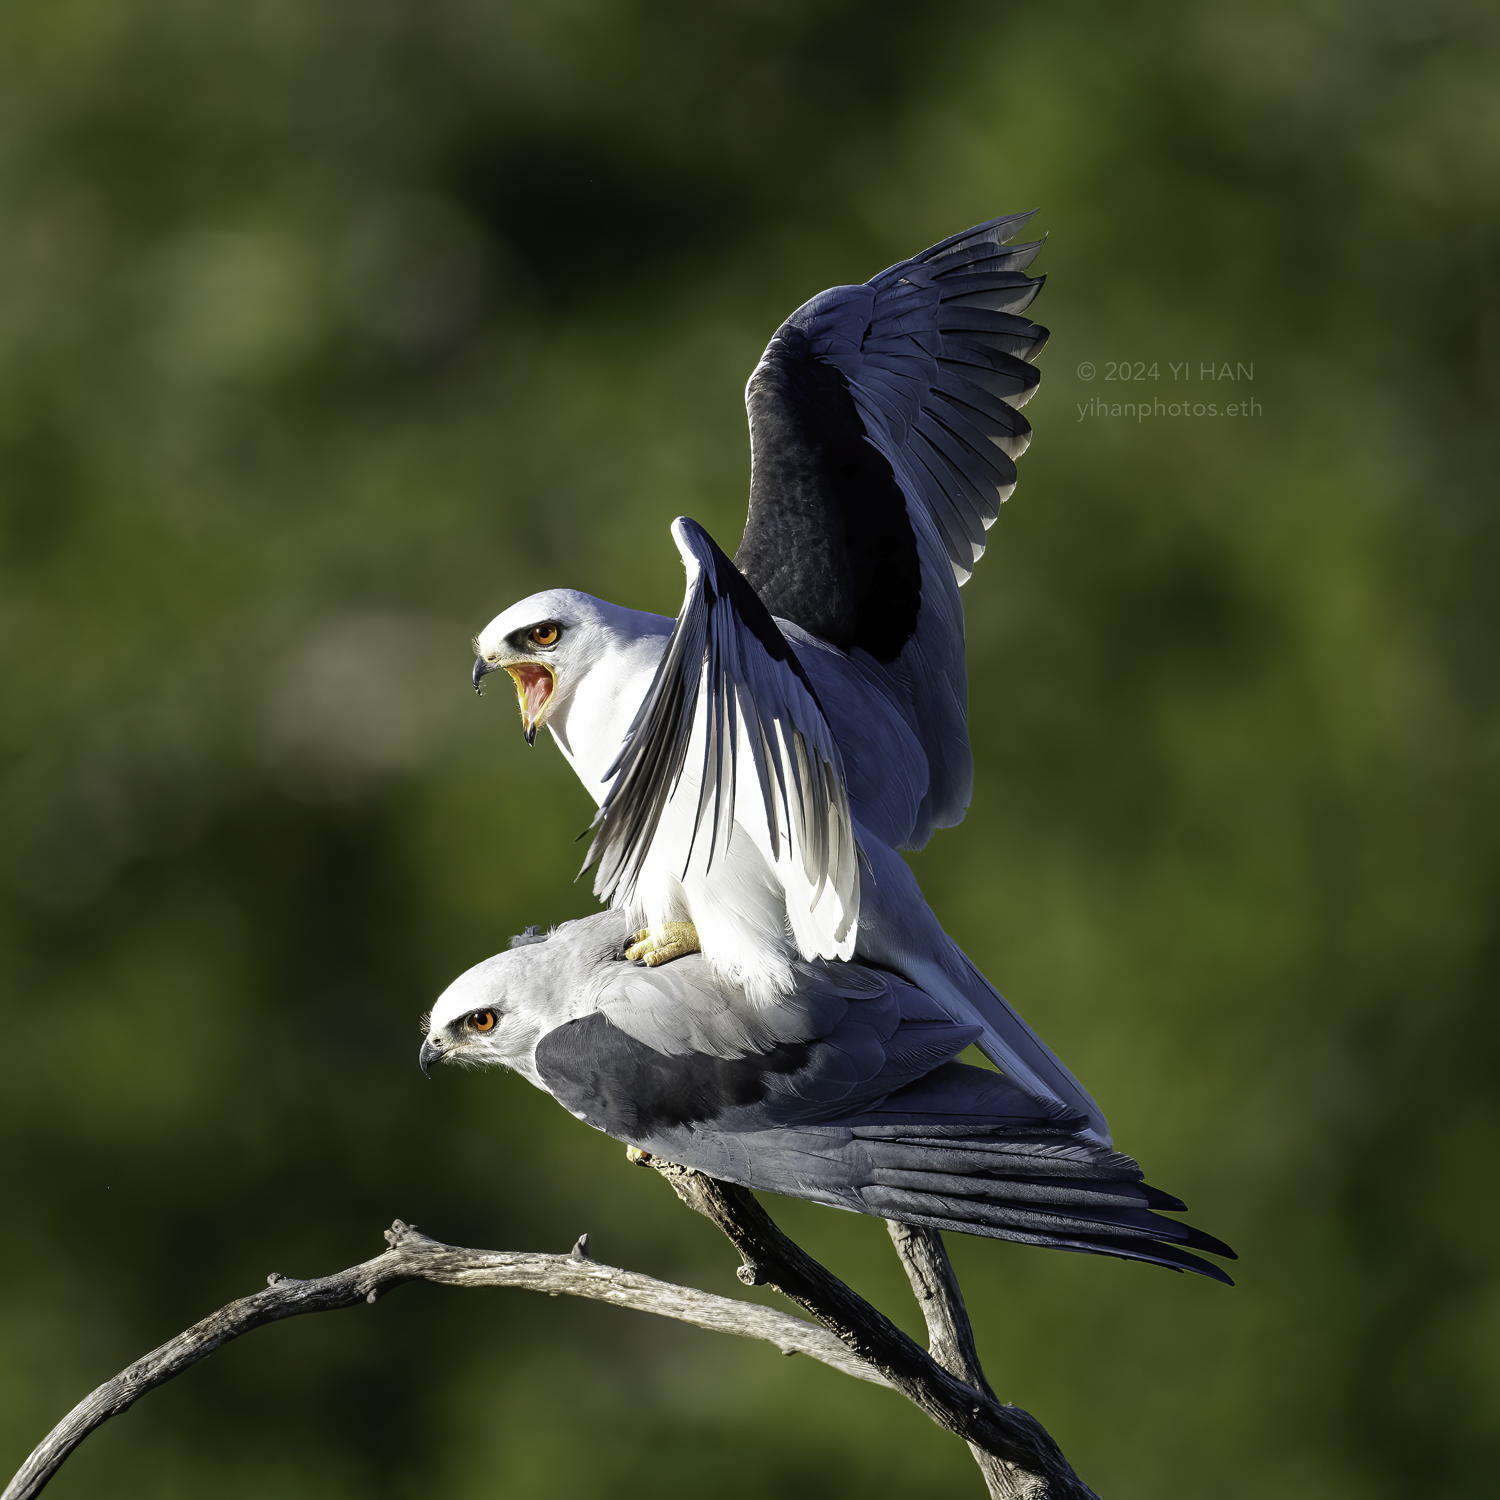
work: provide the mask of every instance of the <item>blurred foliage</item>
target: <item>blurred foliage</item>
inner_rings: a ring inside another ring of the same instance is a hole
[[[0,12],[0,949],[5,1043],[0,1418],[6,1472],[92,1384],[268,1273],[318,1274],[372,1254],[396,1213],[458,1243],[562,1250],[585,1228],[602,1258],[732,1292],[732,1256],[647,1173],[515,1078],[419,1075],[417,1018],[446,981],[520,928],[592,908],[574,874],[588,803],[551,745],[526,752],[506,693],[467,691],[468,636],[507,602],[556,583],[672,613],[682,586],[666,523],[686,511],[734,547],[748,475],[740,389],[769,333],[792,307],[989,215],[1042,204],[1051,342],[1020,487],[967,594],[977,783],[971,818],[913,859],[938,914],[1102,1100],[1121,1144],[1243,1254],[1235,1291],[1138,1267],[966,1239],[953,1245],[997,1390],[1038,1413],[1104,1495],[1128,1497],[1479,1496],[1493,1483],[1500,1398],[1495,989],[1500,972],[1494,415],[1500,391],[1500,52],[1495,11],[1473,0],[898,6],[886,0],[240,0],[14,0]],[[377,1309],[284,1325],[228,1349],[89,1441],[53,1486],[56,1496],[565,1496],[977,1494],[968,1454],[893,1397],[768,1350],[568,1301],[411,1287]],[[912,1327],[915,1315],[879,1222],[781,1203],[790,1230]],[[1157,402],[1254,402],[1248,418],[1155,415]],[[1111,360],[1158,371],[1138,384],[1106,381]],[[1145,394],[1150,419],[1095,413]]]

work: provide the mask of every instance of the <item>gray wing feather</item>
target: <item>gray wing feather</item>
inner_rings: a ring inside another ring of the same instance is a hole
[[[902,845],[916,820],[930,785],[928,755],[907,721],[897,691],[889,676],[863,655],[846,656],[790,622],[781,622],[816,690],[822,708],[839,746],[851,810],[864,840],[874,839],[893,847]]]
[[[685,871],[706,820],[709,825],[707,859],[710,866],[734,819],[741,745],[747,745],[775,860],[789,840],[816,905],[828,883],[833,885],[845,916],[836,938],[842,941],[858,916],[858,862],[841,757],[811,681],[781,630],[733,564],[698,524],[679,517],[672,530],[689,572],[684,604],[650,688],[607,775],[613,780],[594,822],[595,833],[584,867],[597,863],[596,894],[619,905],[629,900],[669,799],[683,777],[690,745],[701,724],[703,755],[699,798],[688,846],[675,852]]]
[[[847,964],[797,964],[795,988],[772,1005],[751,1003],[741,989],[720,979],[702,955],[689,955],[654,969],[619,963],[602,967],[593,981],[592,1002],[620,1031],[667,1057],[698,1053],[728,1060],[749,1057],[781,1045],[811,1041],[831,1033],[852,1002],[887,995],[889,980],[877,971]]]
[[[496,1003],[549,1017],[533,1053],[537,1077],[558,1100],[598,1130],[728,1181],[865,1213],[1054,1248],[1118,1256],[1228,1279],[1192,1251],[1233,1256],[1223,1242],[1155,1212],[1182,1210],[1181,1201],[1146,1185],[1135,1162],[1084,1133],[1086,1114],[1030,1094],[1012,1079],[952,1061],[978,1029],[954,1023],[937,999],[888,973],[851,964],[799,964],[794,993],[769,1011],[750,1005],[696,956],[644,971],[611,956],[625,932],[620,913],[605,913],[566,926],[490,962],[510,975]]]
[[[595,992],[593,1012],[552,1030],[537,1047],[536,1060],[548,1089],[599,1128],[631,1139],[631,1130],[686,1122],[730,1133],[846,1115],[861,1115],[961,1052],[979,1035],[980,1027],[956,1024],[931,1007],[926,997],[895,976],[857,966],[824,962],[798,965],[795,989],[780,1006],[764,1008],[747,1004],[738,988],[717,980],[703,960],[689,957],[657,970],[637,970],[621,962],[608,964]],[[1026,1111],[1062,1111],[1028,1100]]]
[[[1076,1133],[1084,1119],[1026,1094],[1007,1079],[951,1061],[976,1032],[945,1020],[927,996],[889,975],[875,975],[865,994],[843,996],[841,1013],[812,1021],[813,1009],[801,1012],[807,1039],[734,1058],[691,1052],[668,1056],[621,1029],[628,1005],[583,1016],[549,1032],[535,1050],[539,1076],[558,1100],[597,1128],[662,1156],[746,1186],[909,1222],[1058,1248],[1119,1256],[1228,1279],[1192,1251],[1233,1256],[1222,1242],[1153,1211],[1182,1208],[1181,1202],[1146,1186],[1134,1161]],[[838,982],[816,964],[799,976],[799,988]],[[659,988],[663,975],[654,971],[647,984]]]
[[[992,221],[950,238],[859,286],[833,287],[798,310],[775,335],[747,389],[754,455],[750,513],[738,561],[772,610],[853,655],[865,654],[899,687],[908,721],[931,761],[928,791],[898,843],[919,848],[935,829],[961,821],[972,794],[972,765],[967,734],[962,612],[957,593],[985,548],[985,534],[1016,482],[1014,461],[1028,445],[1031,428],[1019,411],[1041,378],[1032,363],[1048,333],[1023,315],[1045,280],[1024,274],[1042,244],[1008,245],[1032,215],[1026,213]],[[837,399],[814,370],[836,371],[862,437],[885,462],[879,472],[856,472]],[[894,557],[909,548],[919,573],[920,603]],[[889,514],[892,493],[899,495],[909,527],[903,536]]]

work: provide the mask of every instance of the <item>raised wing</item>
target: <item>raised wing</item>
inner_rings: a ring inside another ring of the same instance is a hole
[[[1032,215],[993,220],[947,240],[861,285],[830,289],[803,306],[777,331],[746,387],[753,455],[749,515],[736,563],[770,611],[849,653],[868,653],[905,697],[909,722],[928,753],[930,789],[902,842],[919,847],[935,828],[960,821],[971,795],[972,768],[967,736],[962,612],[957,593],[984,549],[986,532],[1016,483],[1014,461],[1028,445],[1031,428],[1019,411],[1041,378],[1032,363],[1048,332],[1022,315],[1044,282],[1024,274],[1041,243],[1006,246]]]
[[[853,952],[859,905],[858,855],[839,752],[808,675],[763,604],[729,559],[697,523],[679,517],[672,529],[688,575],[682,611],[649,690],[607,775],[613,780],[596,816],[586,867],[597,862],[595,893],[615,905],[628,904],[647,858],[667,860],[681,879],[697,859],[705,873],[732,836],[752,837],[786,883],[788,914],[803,952],[846,957]],[[688,799],[687,816],[665,816],[683,798]],[[741,790],[742,776],[754,784]]]

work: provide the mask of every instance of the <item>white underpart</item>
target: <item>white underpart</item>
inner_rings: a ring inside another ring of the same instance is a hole
[[[754,1001],[768,1003],[793,987],[791,964],[798,957],[850,958],[855,948],[855,925],[827,882],[820,891],[803,873],[799,839],[782,836],[774,857],[764,804],[741,723],[733,828],[726,827],[729,802],[729,756],[725,755],[724,817],[715,840],[711,801],[695,840],[692,832],[699,801],[705,715],[701,703],[682,778],[665,807],[628,907],[634,921],[659,935],[665,922],[693,921],[704,953],[719,976],[743,987]],[[587,655],[577,648],[559,663],[558,693],[542,720],[597,805],[609,791],[606,775],[651,684],[673,622],[573,594],[596,617],[588,623]],[[496,625],[535,611],[528,601],[507,612]],[[794,829],[798,823],[796,796],[787,791]],[[482,644],[497,629],[491,625],[480,639]]]
[[[797,958],[851,958],[858,926],[839,898],[833,881],[809,882],[804,869],[796,792],[788,785],[785,801],[772,778],[779,835],[774,844],[743,718],[738,727],[737,769],[732,776],[727,748],[723,761],[719,823],[715,828],[713,790],[694,836],[702,782],[706,709],[701,701],[681,780],[671,794],[639,875],[631,909],[654,929],[666,921],[693,920],[704,952],[719,975],[744,988],[752,1001],[763,1003],[789,992],[793,982],[791,963]]]

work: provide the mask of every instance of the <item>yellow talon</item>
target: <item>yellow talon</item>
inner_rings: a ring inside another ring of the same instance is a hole
[[[625,958],[632,962],[644,962],[647,967],[656,967],[685,955],[702,951],[695,925],[691,921],[663,923],[660,931],[662,936],[658,940],[649,928],[635,935],[635,941],[625,951]]]

